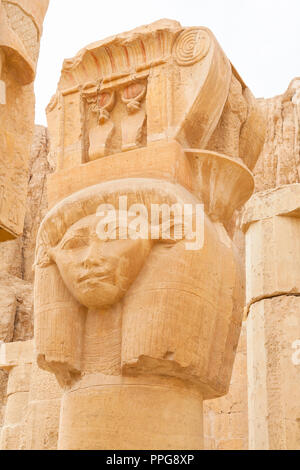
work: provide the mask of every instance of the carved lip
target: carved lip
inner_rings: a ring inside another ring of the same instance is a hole
[[[107,280],[111,279],[111,275],[109,272],[105,271],[106,272],[92,272],[80,277],[78,280],[79,283],[87,281],[91,281],[96,279],[99,281]]]

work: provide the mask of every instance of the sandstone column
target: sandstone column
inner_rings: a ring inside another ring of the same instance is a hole
[[[243,291],[243,274],[240,258],[232,240],[235,211],[240,209],[253,193],[254,184],[251,172],[260,150],[264,127],[253,96],[228,60],[211,32],[204,27],[182,28],[178,22],[163,20],[85,47],[74,59],[65,60],[57,92],[47,109],[52,154],[57,156],[57,171],[48,178],[49,211],[42,223],[38,234],[35,269],[35,340],[38,366],[54,373],[63,390],[58,447],[64,449],[198,449],[203,448],[202,411],[203,400],[227,394],[242,321]],[[113,239],[99,237],[99,209],[104,203],[111,217],[117,213],[118,222]],[[148,237],[129,237],[127,221],[138,206]],[[152,237],[152,225],[147,218],[153,205],[170,208],[166,216],[172,232],[166,236],[162,212],[156,221],[157,236]],[[180,216],[186,205],[191,211],[194,233],[191,239]]]
[[[20,443],[20,448],[26,450],[56,450],[57,448],[61,400],[62,393],[54,375],[40,369],[34,359],[31,369],[28,402],[25,419],[23,423],[23,430]],[[32,354],[34,358],[34,352],[32,349]]]
[[[0,241],[12,239],[22,234],[25,212],[25,205],[27,193],[27,167],[34,128],[34,107],[35,103],[33,85],[36,70],[43,20],[47,10],[49,0],[0,0],[0,125],[1,129],[0,138]]]
[[[0,347],[0,369],[9,371],[9,375],[7,389],[7,401],[5,411],[3,427],[0,433],[0,450],[17,450],[21,448],[22,433],[24,432],[25,417],[27,410],[30,384],[31,366],[33,358],[33,341],[25,342],[3,343]]]
[[[3,427],[0,431],[0,450],[56,450],[57,446],[61,398],[61,390],[53,375],[40,369],[35,362],[34,343],[31,339],[30,341],[18,341],[11,343],[3,343],[0,347],[0,371],[8,371],[8,383],[6,395],[6,405],[4,411],[4,420]]]
[[[243,223],[246,235],[247,305],[249,313],[247,331],[248,353],[248,376],[249,392],[248,396],[249,414],[249,449],[278,450],[300,449],[300,366],[293,358],[295,354],[295,348],[300,338],[300,184],[291,184],[256,193],[246,206]]]

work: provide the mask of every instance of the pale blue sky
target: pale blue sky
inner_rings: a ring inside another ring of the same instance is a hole
[[[185,26],[201,25],[209,27],[215,35],[227,55],[256,97],[270,97],[284,92],[292,78],[300,75],[300,0],[123,0],[51,0],[45,21],[35,88],[36,94],[36,123],[46,125],[45,108],[55,92],[63,60],[74,56],[81,48],[90,43],[104,38],[162,18],[175,19]]]

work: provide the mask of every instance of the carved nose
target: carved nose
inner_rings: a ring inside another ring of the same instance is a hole
[[[103,249],[102,244],[100,244],[100,243],[96,241],[92,243],[91,244],[88,251],[87,250],[86,256],[84,260],[84,265],[87,267],[92,267],[98,265],[102,265],[105,261],[104,257],[103,256]]]

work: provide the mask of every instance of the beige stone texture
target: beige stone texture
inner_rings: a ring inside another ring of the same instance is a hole
[[[59,449],[151,449],[199,449],[203,447],[202,418],[202,400],[224,396],[228,390],[241,327],[243,311],[244,279],[240,255],[233,242],[236,214],[253,193],[254,182],[251,170],[255,165],[264,141],[265,119],[255,99],[225,55],[211,32],[203,27],[183,28],[176,21],[162,20],[90,45],[64,63],[57,91],[47,109],[50,138],[50,161],[57,161],[56,172],[48,178],[48,200],[50,210],[42,222],[37,239],[35,278],[35,340],[38,366],[55,374],[63,392],[58,443]],[[203,245],[192,251],[186,250],[184,236],[172,243],[170,237],[165,242],[162,230],[156,239],[103,241],[99,239],[96,211],[100,204],[112,204],[120,214],[123,210],[120,201],[126,197],[128,205],[142,204],[149,209],[151,204],[190,204],[195,214],[197,205],[203,204]],[[246,410],[243,403],[235,407],[225,401],[223,405],[232,431],[229,435],[225,421],[216,419],[217,446],[227,448],[246,446]],[[236,363],[235,394],[244,389],[239,382],[244,356],[242,351]]]
[[[234,364],[230,386],[228,394],[220,399],[204,401],[204,448],[208,450],[248,450],[248,416],[247,395],[248,391],[247,380],[247,349],[246,337],[247,332],[246,325],[244,321]]]
[[[295,78],[285,94],[268,100],[260,100],[260,106],[267,116],[267,130],[264,146],[254,171],[255,176],[256,192],[246,205],[242,223],[246,236],[247,306],[248,318],[247,325],[248,397],[249,449],[282,450],[300,449],[299,433],[300,375],[299,365],[292,359],[295,353],[294,346],[298,344],[300,334],[299,315],[299,223],[300,217],[299,150],[299,79]]]
[[[53,375],[40,369],[34,361],[34,341],[24,341],[2,344],[0,351],[0,366],[1,372],[8,371],[8,385],[5,384],[3,393],[6,397],[6,405],[3,411],[3,428],[0,427],[0,448],[8,450],[56,450],[57,446],[61,401],[61,390]]]
[[[76,57],[65,61],[57,92],[48,106],[48,121],[51,140],[51,152],[56,155],[59,169],[72,168],[89,161],[90,130],[98,132],[98,145],[106,150],[99,157],[138,147],[157,141],[176,140],[185,148],[205,148],[234,157],[240,157],[251,169],[255,164],[264,140],[264,118],[253,96],[226,57],[212,34],[206,27],[183,28],[175,21],[161,20],[150,25],[94,43],[81,50]],[[146,129],[141,123],[145,119],[139,117],[142,111],[147,115]],[[193,82],[190,78],[191,74],[202,78]],[[131,136],[124,134],[125,121]],[[97,154],[93,138],[93,161]],[[128,138],[132,141],[129,145]]]
[[[47,159],[48,147],[47,131],[44,127],[36,126],[29,163],[28,186],[24,231],[23,236],[15,240],[0,243],[0,288],[1,294],[0,301],[1,307],[0,326],[0,341],[7,343],[17,340],[16,347],[19,341],[25,341],[33,338],[33,287],[32,283],[34,274],[33,267],[36,233],[41,219],[46,211],[47,203],[47,196],[45,188],[46,175],[51,170]],[[5,416],[5,404],[7,400],[6,390],[8,372],[0,369],[0,429]],[[12,441],[11,430],[7,430],[8,438],[8,447]],[[18,437],[13,446],[20,442]]]
[[[20,448],[27,450],[57,450],[59,424],[62,392],[58,384],[53,375],[40,369],[35,362],[32,365],[30,380],[30,389],[27,412],[25,418],[21,437]],[[34,356],[34,351],[31,352]]]
[[[23,342],[2,343],[0,346],[0,368],[9,371],[7,387],[5,394],[6,396],[6,404],[4,412],[3,426],[0,433],[0,448],[3,450],[16,450],[20,449],[21,438],[24,426],[24,422],[28,407],[29,392],[30,386],[31,363],[33,358],[33,341]]]
[[[257,191],[262,191],[284,185],[294,184],[300,182],[300,164],[299,155],[300,135],[299,131],[300,109],[299,92],[300,86],[300,82],[299,78],[295,78],[290,84],[286,92],[282,95],[266,100],[259,100],[259,106],[267,118],[267,124],[266,137],[262,152],[260,156],[254,171]]]
[[[293,342],[299,339],[300,323],[300,297],[291,295],[267,299],[257,302],[251,306],[248,321],[248,341],[249,413],[249,448],[267,450],[292,450],[300,449],[300,429],[299,425],[300,409],[300,371],[299,366],[293,362]]]
[[[0,243],[0,290],[2,294],[0,298],[0,307],[1,311],[0,322],[1,326],[0,333],[0,340],[5,342],[16,341],[25,341],[33,337],[33,301],[32,294],[33,288],[32,284],[34,275],[33,266],[36,236],[39,224],[47,209],[46,176],[50,171],[50,166],[47,159],[48,147],[47,133],[44,127],[36,126],[29,164],[28,185],[24,231],[23,236],[16,240]]]
[[[300,200],[298,196],[300,192],[300,184],[280,187],[274,190],[256,194],[249,204],[249,211],[246,215],[245,226],[248,227],[246,235],[246,264],[248,276],[247,280],[246,299],[247,306],[260,299],[276,296],[282,294],[300,294],[300,287],[299,283],[300,273]],[[253,218],[251,224],[248,219],[250,213]]]
[[[6,395],[8,376],[8,372],[4,370],[0,369],[0,433],[3,424],[5,412],[6,400]]]
[[[30,156],[22,159],[22,237],[0,244],[0,342],[0,395],[0,449],[208,449],[217,450],[276,449],[300,449],[300,388],[296,346],[300,340],[299,309],[299,225],[300,215],[299,146],[299,78],[293,80],[285,94],[268,100],[256,100],[207,28],[183,28],[178,22],[165,20],[86,46],[74,58],[65,61],[57,91],[47,109],[49,131],[36,127]],[[10,54],[0,41],[0,110],[13,109],[14,121],[7,121],[6,148],[29,148],[33,122],[32,84],[42,23],[48,2],[24,0],[0,2],[0,25],[4,14]],[[95,213],[100,202],[117,204],[118,196],[127,196],[130,203],[204,203],[204,244],[201,251],[189,252],[184,249],[184,240],[151,243],[123,240],[105,242],[105,251],[95,236]],[[22,139],[17,136],[19,110],[12,104],[18,95],[23,110]],[[35,339],[33,335],[33,283],[35,283]],[[13,82],[21,63],[23,84]],[[87,285],[87,289],[74,284],[79,275]],[[20,232],[5,225],[12,237]],[[245,286],[242,264],[246,265],[247,277]],[[16,70],[8,66],[15,57]],[[245,302],[244,322],[239,336]],[[254,194],[239,214],[254,189]]]
[[[202,448],[202,398],[198,391],[182,384],[174,379],[141,377],[141,379],[112,377],[108,381],[106,377],[89,376],[81,383],[64,395],[62,402],[61,418],[63,425],[60,429],[58,449],[111,449],[114,441],[114,448],[127,450],[137,448],[143,450],[178,449],[185,450]],[[103,386],[99,388],[101,381]]]
[[[300,374],[299,366],[292,361],[293,352],[292,345],[299,340],[300,329],[299,318],[299,281],[300,277],[299,264],[299,247],[300,224],[299,211],[300,205],[299,192],[300,184],[295,184],[280,186],[273,190],[258,192],[248,204],[244,219],[246,231],[247,308],[249,313],[248,324],[249,432],[249,449],[263,449],[284,450],[300,448],[299,434]]]
[[[0,289],[0,324],[0,340],[4,342],[8,342],[12,341],[14,333],[14,327],[16,308],[16,298],[15,294],[13,290],[7,287],[1,286]]]
[[[34,127],[34,109],[35,103],[33,85],[41,35],[43,19],[48,6],[49,0],[0,0],[0,85],[1,92],[0,101],[0,125],[2,130],[0,137],[0,241],[12,239],[22,234],[26,207],[27,181],[28,163]]]

